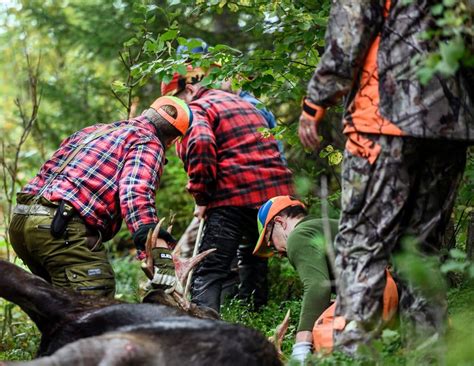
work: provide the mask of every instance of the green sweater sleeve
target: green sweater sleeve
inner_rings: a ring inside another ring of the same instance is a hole
[[[316,219],[307,220],[305,219],[297,225],[288,238],[287,245],[287,254],[290,262],[296,270],[303,284],[304,289],[298,331],[311,331],[315,322],[320,315],[330,305],[331,288],[329,270],[326,256],[325,243],[322,226],[322,220]],[[337,221],[331,220],[332,235],[335,235],[337,228]]]

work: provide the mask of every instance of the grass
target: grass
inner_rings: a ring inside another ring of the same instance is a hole
[[[451,289],[448,294],[450,321],[451,326],[445,343],[441,345],[434,345],[424,350],[408,350],[402,346],[399,333],[395,331],[386,331],[375,345],[375,351],[371,357],[372,363],[386,366],[395,365],[421,365],[428,364],[430,355],[437,349],[443,353],[446,365],[474,365],[474,335],[471,328],[474,323],[474,283],[464,282],[458,287]],[[284,317],[287,310],[291,309],[291,320],[289,329],[284,339],[282,347],[288,365],[295,365],[289,358],[296,330],[299,314],[302,288],[293,269],[286,261],[272,260],[270,264],[270,299],[269,304],[257,312],[250,311],[248,306],[235,300],[229,301],[223,305],[222,316],[224,320],[242,324],[258,329],[267,336],[272,336],[276,327]],[[27,360],[33,358],[40,339],[40,334],[32,322],[19,308],[0,299],[0,330],[5,334],[0,344],[0,360]],[[130,302],[137,302],[141,294],[138,284],[139,280],[144,278],[137,262],[127,257],[112,260],[117,277],[117,294],[120,299]],[[344,355],[336,353],[326,357],[314,356],[307,365],[366,365],[366,362],[353,360]]]

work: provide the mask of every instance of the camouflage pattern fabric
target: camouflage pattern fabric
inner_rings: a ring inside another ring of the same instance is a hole
[[[342,217],[335,241],[336,255],[336,268],[338,272],[338,290],[336,315],[346,318],[346,325],[343,330],[335,333],[335,345],[345,353],[357,353],[360,345],[370,343],[380,330],[383,291],[385,284],[385,268],[389,265],[392,254],[405,236],[415,238],[421,252],[428,257],[438,255],[443,235],[453,207],[457,188],[462,177],[466,159],[466,143],[391,136],[362,134],[364,139],[369,139],[381,150],[373,165],[366,158],[353,155],[346,149],[342,177]],[[402,318],[411,322],[419,335],[443,332],[446,310],[445,294],[441,291],[433,292],[429,295],[410,284],[398,283],[401,290],[399,306]]]
[[[345,132],[359,132],[430,138],[450,139],[474,141],[474,90],[468,81],[467,70],[461,67],[454,76],[444,76],[437,74],[426,85],[422,85],[418,78],[416,62],[429,52],[437,49],[437,43],[421,39],[420,34],[435,26],[435,20],[430,10],[435,2],[426,0],[401,1],[369,0],[341,0],[332,2],[331,12],[326,34],[326,47],[313,77],[308,86],[307,95],[311,102],[325,108],[335,105],[345,95]]]

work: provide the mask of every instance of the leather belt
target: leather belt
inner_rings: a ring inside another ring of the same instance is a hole
[[[45,216],[49,216],[53,217],[55,214],[58,207],[51,207],[38,204],[29,205],[25,204],[18,204],[14,207],[13,212],[14,214],[25,215]],[[82,218],[76,213],[75,213],[71,220],[83,222]]]
[[[29,214],[34,215],[54,216],[55,213],[57,209],[57,207],[51,207],[45,206],[38,204],[28,205],[22,204],[18,204],[14,207],[13,212],[14,214],[27,215]]]

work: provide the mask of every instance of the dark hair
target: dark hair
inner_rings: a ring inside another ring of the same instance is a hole
[[[290,206],[280,211],[277,215],[280,216],[285,216],[289,218],[292,218],[301,216],[305,216],[309,213],[308,212],[304,207],[298,205],[296,206]]]
[[[177,129],[159,114],[155,112],[154,114],[153,123],[156,127],[158,137],[166,144],[167,144],[176,138],[181,136],[181,132]],[[176,118],[177,114],[178,114],[177,110],[174,106],[170,105],[164,105],[159,108],[162,110],[173,118]]]
[[[177,110],[174,106],[170,105],[164,105],[160,107],[169,115],[173,118],[176,118],[178,113],[177,114]]]

